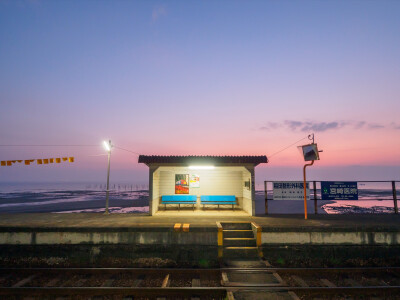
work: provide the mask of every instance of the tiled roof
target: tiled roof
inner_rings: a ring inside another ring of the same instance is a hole
[[[266,163],[269,161],[265,155],[263,156],[172,156],[140,155],[138,162],[143,163],[147,165],[152,164],[197,164],[195,163],[204,164],[252,164],[257,165],[261,163]]]

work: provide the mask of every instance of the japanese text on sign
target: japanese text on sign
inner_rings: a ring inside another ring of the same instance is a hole
[[[285,181],[283,182],[273,182],[273,199],[276,200],[303,200],[304,198],[304,186],[303,182],[291,181]],[[307,182],[306,187],[307,200],[308,198],[309,200],[309,185]]]
[[[321,199],[324,200],[358,200],[358,189],[357,182],[339,182],[321,181]]]

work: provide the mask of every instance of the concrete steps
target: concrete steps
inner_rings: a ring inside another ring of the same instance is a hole
[[[254,238],[254,235],[252,230],[223,230],[223,237],[226,238]]]
[[[254,238],[239,238],[235,237],[233,238],[224,238],[224,247],[256,247],[256,239]]]
[[[220,222],[224,230],[252,230],[252,227],[250,222]]]
[[[253,232],[251,222],[220,222],[223,230],[223,254],[224,258],[232,259],[241,258],[258,258],[258,250],[255,237]]]

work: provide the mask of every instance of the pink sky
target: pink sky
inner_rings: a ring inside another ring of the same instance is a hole
[[[400,25],[398,1],[307,1],[298,4],[290,1],[214,2],[168,2],[163,5],[152,1],[139,2],[122,1],[94,3],[90,1],[36,1],[2,2],[0,6],[0,121],[1,145],[100,145],[92,147],[0,147],[0,160],[76,156],[75,164],[50,166],[16,166],[0,169],[0,181],[105,181],[106,157],[101,146],[102,140],[111,139],[115,145],[143,154],[180,155],[271,155],[313,132],[322,152],[320,160],[308,171],[312,179],[400,179]],[[301,179],[302,157],[293,146],[280,154],[270,157],[270,163],[257,169],[257,179]],[[147,181],[147,168],[137,164],[137,156],[115,149],[112,155],[112,181]]]

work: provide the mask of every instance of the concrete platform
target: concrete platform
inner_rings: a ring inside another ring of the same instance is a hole
[[[156,216],[149,216],[145,214],[112,214],[108,215],[92,213],[88,214],[64,214],[46,213],[24,214],[0,214],[0,244],[4,245],[11,244],[37,245],[42,244],[126,244],[149,245],[202,245],[217,246],[218,232],[216,222],[254,222],[260,226],[262,231],[261,245],[309,245],[400,245],[400,216],[395,214],[375,215],[309,215],[309,219],[305,221],[303,215],[267,215],[253,217],[247,216],[241,211],[231,211],[222,217],[214,212],[201,214],[189,211],[167,211]],[[174,228],[175,223],[189,224],[188,230]]]

